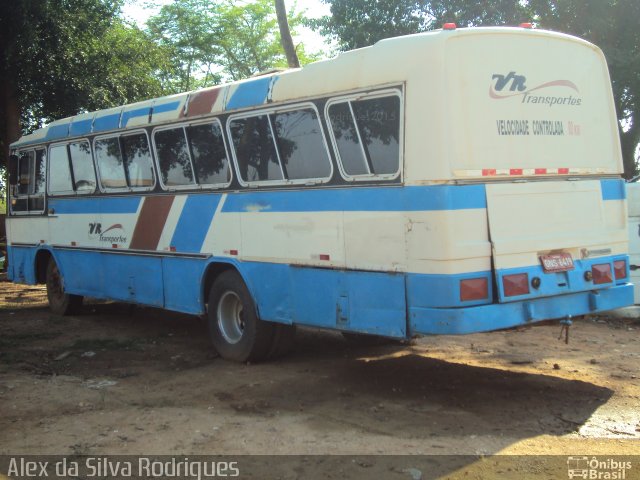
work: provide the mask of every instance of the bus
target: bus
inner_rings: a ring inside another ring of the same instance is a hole
[[[442,30],[390,39],[297,69],[269,73],[242,81],[61,119],[11,144],[8,231],[9,278],[14,282],[46,284],[50,309],[57,314],[73,313],[85,297],[113,299],[207,317],[213,346],[223,358],[239,361],[257,361],[278,356],[289,350],[296,325],[338,330],[357,338],[409,339],[421,335],[462,334],[512,328],[552,319],[563,320],[633,304],[628,252],[626,195],[614,102],[604,55],[595,45],[568,35],[522,27],[457,28],[449,23]]]

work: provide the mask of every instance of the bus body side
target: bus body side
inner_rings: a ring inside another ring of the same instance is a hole
[[[47,198],[47,214],[8,219],[10,279],[28,283],[43,282],[43,262],[53,255],[70,293],[128,301],[196,314],[205,313],[208,292],[217,275],[232,268],[239,272],[251,293],[261,319],[277,323],[306,325],[401,338],[424,334],[447,334],[486,331],[611,309],[632,303],[626,232],[626,205],[615,113],[603,54],[590,44],[567,36],[514,29],[470,29],[386,40],[374,46],[268,79],[252,80],[235,87],[259,84],[269,92],[256,103],[249,94],[232,103],[233,88],[213,100],[209,113],[255,108],[320,99],[316,104],[321,117],[329,116],[323,107],[334,98],[388,89],[397,90],[401,98],[400,174],[378,182],[345,181],[327,119],[323,126],[334,170],[328,184],[249,188],[235,183],[222,191],[158,189],[145,193]],[[236,178],[239,172],[233,146],[228,144]],[[175,112],[186,111],[184,97],[178,97]],[[96,224],[112,234],[95,235]],[[184,117],[180,112],[166,122]]]

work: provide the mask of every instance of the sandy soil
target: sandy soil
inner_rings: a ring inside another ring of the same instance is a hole
[[[79,316],[61,317],[48,313],[44,289],[0,282],[0,454],[349,454],[462,454],[480,456],[497,454],[618,455],[640,454],[640,322],[588,317],[573,324],[568,345],[558,339],[559,325],[457,337],[420,338],[414,345],[351,349],[339,334],[299,329],[295,349],[289,356],[269,364],[239,365],[217,358],[209,344],[205,323],[196,317],[114,303],[90,302]],[[365,461],[352,467],[372,474],[379,465]]]

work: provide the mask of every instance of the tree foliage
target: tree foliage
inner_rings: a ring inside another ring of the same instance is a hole
[[[573,34],[591,41],[603,49],[608,61],[618,115],[626,176],[631,177],[638,173],[638,148],[640,141],[640,46],[640,3],[636,0],[603,0],[595,1],[573,0],[491,0],[484,2],[459,0],[322,0],[330,5],[331,15],[312,23],[320,32],[336,41],[340,49],[345,50],[367,46],[385,38],[430,30],[441,27],[444,22],[454,22],[459,26],[516,25],[524,21],[534,21],[538,27]]]
[[[14,0],[4,3],[0,18],[0,109],[4,114],[0,119],[0,139],[4,154],[0,163],[4,163],[9,143],[50,120],[75,114],[84,110],[93,110],[130,102],[162,94],[162,85],[154,74],[164,60],[163,52],[138,28],[124,23],[119,16],[122,1],[98,0]]]
[[[174,91],[182,91],[218,83],[222,80],[238,80],[271,68],[288,66],[281,43],[274,3],[270,0],[258,0],[240,3],[230,0],[176,0],[172,3],[163,6],[158,14],[149,20],[148,29],[151,36],[161,45],[171,51],[171,56],[175,61],[174,70],[166,76]],[[301,13],[289,13],[288,20],[295,36],[295,28],[303,23],[304,18]],[[316,58],[305,54],[303,46],[299,44],[297,51],[303,64]]]

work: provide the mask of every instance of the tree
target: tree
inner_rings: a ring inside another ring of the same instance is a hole
[[[636,0],[603,0],[586,2],[582,0],[492,0],[485,2],[460,0],[322,0],[331,5],[331,15],[311,23],[323,34],[337,41],[340,49],[345,50],[367,46],[381,39],[439,28],[445,22],[454,22],[459,26],[504,25],[516,25],[523,21],[534,21],[538,27],[570,33],[589,40],[603,49],[608,61],[620,127],[625,176],[630,177],[638,174],[638,153],[640,141],[640,47],[640,34],[638,28],[640,17],[640,3]]]
[[[163,6],[158,14],[148,22],[150,35],[161,45],[170,50],[176,61],[176,78],[173,83],[177,90],[188,90],[192,88],[212,85],[224,80],[239,80],[271,68],[288,66],[281,44],[275,7],[272,0],[257,0],[240,4],[231,0],[176,0],[171,4]],[[295,27],[302,24],[304,17],[299,13],[291,13],[287,18],[295,36]],[[298,53],[303,64],[312,60],[315,56],[306,55],[303,46],[299,46]]]
[[[162,53],[144,33],[135,27],[126,24],[118,17],[122,1],[96,0],[15,0],[4,4],[0,19],[0,51],[2,55],[0,66],[0,111],[5,113],[0,119],[0,141],[3,153],[0,165],[5,165],[9,144],[20,136],[52,119],[73,115],[81,111],[95,110],[162,94],[161,84],[154,76],[155,69],[164,62]]]
[[[288,66],[291,68],[300,68],[300,63],[295,48],[288,23],[286,9],[284,0],[275,0],[275,5],[282,45],[286,55]]]

